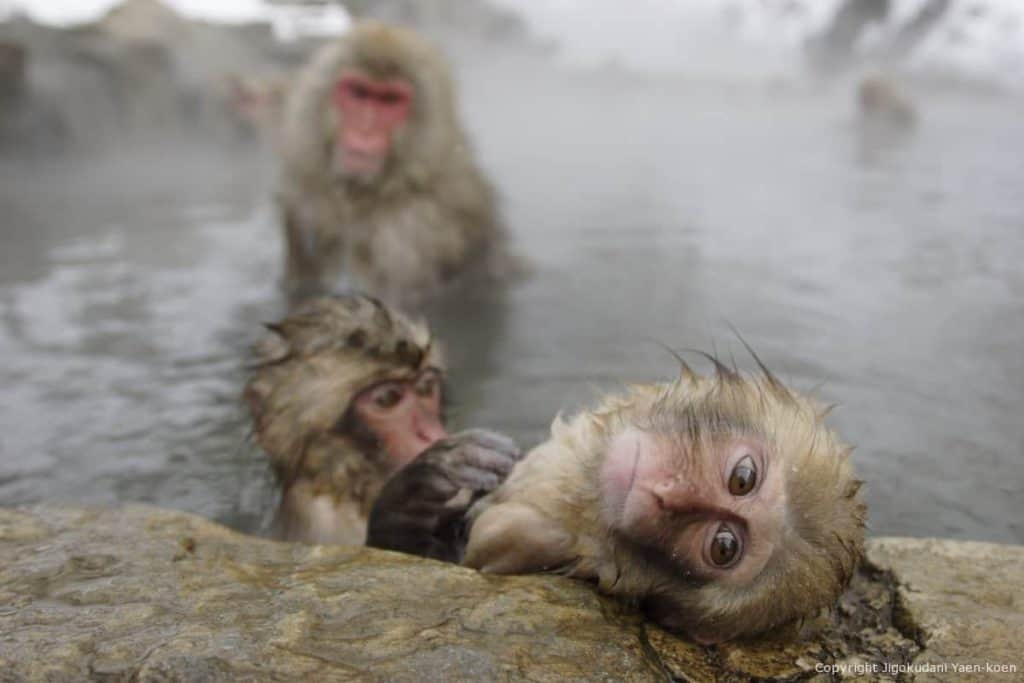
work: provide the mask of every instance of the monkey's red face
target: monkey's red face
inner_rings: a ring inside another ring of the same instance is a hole
[[[395,469],[399,469],[436,441],[447,436],[441,417],[441,376],[437,370],[429,369],[421,373],[415,380],[387,381],[364,390],[355,398],[354,407],[357,415],[377,438],[387,453]]]
[[[609,526],[633,541],[663,553],[689,577],[737,585],[751,582],[762,571],[779,539],[785,514],[784,468],[775,467],[770,449],[758,439],[731,437],[714,440],[707,446],[698,446],[631,428],[612,440],[600,475],[606,502],[604,514]]]
[[[414,90],[409,82],[399,78],[384,80],[373,79],[359,72],[347,71],[342,73],[335,86],[333,102],[336,112],[336,129],[334,133],[334,166],[343,176],[371,179],[378,174],[392,153],[396,137],[409,120],[414,100]]]

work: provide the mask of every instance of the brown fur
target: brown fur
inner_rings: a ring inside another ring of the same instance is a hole
[[[313,299],[277,324],[268,326],[273,334],[255,347],[256,365],[244,393],[253,419],[255,438],[266,453],[285,490],[278,521],[278,533],[289,540],[362,544],[365,534],[365,523],[371,506],[390,472],[387,465],[364,436],[351,430],[350,402],[360,391],[381,381],[411,379],[428,366],[443,369],[442,353],[427,329],[364,295]],[[315,514],[314,500],[324,496],[331,503],[317,503],[325,510],[332,507],[337,513],[327,521]]]
[[[683,377],[671,384],[634,386],[622,395],[607,397],[598,407],[567,420],[555,419],[550,440],[531,451],[499,489],[476,505],[465,564],[501,574],[552,570],[597,581],[603,591],[660,608],[654,612],[660,621],[715,639],[750,636],[816,613],[833,604],[849,581],[862,555],[865,509],[848,457],[850,451],[823,422],[826,411],[786,388],[766,370],[762,376],[746,378],[720,365],[715,376],[702,378],[685,367]],[[653,432],[707,447],[715,437],[754,436],[768,444],[786,473],[784,487],[788,521],[779,544],[765,568],[750,584],[737,587],[714,582],[696,583],[639,552],[602,522],[599,475],[606,449],[614,436],[632,428]]]
[[[232,74],[226,77],[221,85],[220,94],[228,105],[229,109],[248,133],[252,134],[275,150],[280,150],[282,146],[282,132],[284,104],[287,98],[291,80],[287,75],[276,73],[266,73],[257,75],[244,75]]]
[[[287,246],[287,279],[290,286],[322,289],[343,271],[359,286],[389,301],[410,301],[435,292],[475,266],[494,272],[503,236],[492,189],[477,166],[455,108],[455,94],[449,68],[439,53],[410,31],[367,21],[319,52],[301,74],[286,102],[283,129],[283,178],[279,196]],[[379,175],[371,182],[336,179],[331,170],[336,111],[328,103],[340,69],[355,67],[379,78],[403,77],[412,84],[415,94],[410,120],[396,138],[392,153]]]
[[[890,128],[909,129],[915,125],[917,117],[914,105],[900,90],[894,82],[882,76],[865,76],[858,85],[857,96],[861,119],[867,124],[885,126]]]

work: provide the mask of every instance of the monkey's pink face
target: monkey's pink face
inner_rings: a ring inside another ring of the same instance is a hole
[[[693,578],[738,585],[749,583],[762,571],[778,541],[785,514],[784,475],[766,445],[756,438],[722,438],[707,450],[696,449],[685,443],[631,428],[612,440],[600,475],[605,499],[604,515],[609,526],[645,547],[656,549]]]
[[[414,90],[410,83],[402,78],[378,80],[356,71],[344,71],[335,84],[332,101],[336,111],[334,138],[334,169],[345,177],[372,179],[379,173],[393,151],[396,136],[409,120],[414,98]]]
[[[395,469],[399,469],[436,441],[447,436],[441,417],[441,377],[438,371],[429,368],[414,380],[388,381],[373,386],[361,392],[355,399],[354,406],[357,415],[379,440]]]

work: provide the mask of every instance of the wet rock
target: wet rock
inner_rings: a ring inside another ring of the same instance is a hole
[[[998,680],[1001,673],[1008,680],[1019,677],[1024,670],[1024,654],[1020,645],[1024,634],[1024,598],[1020,595],[1024,582],[1024,547],[972,542],[955,542],[932,539],[882,538],[871,543],[871,556],[876,565],[889,571],[899,578],[899,592],[894,618],[901,629],[915,638],[924,648],[912,663],[919,679],[957,679]],[[1012,673],[1000,667],[1016,667]]]
[[[0,36],[0,152],[21,151],[55,150],[61,148],[67,137],[65,123],[51,99],[44,95],[40,96],[30,87],[28,75],[32,56],[24,44],[13,40],[5,40]]]
[[[467,569],[369,549],[291,545],[244,536],[192,515],[139,506],[114,509],[0,508],[0,671],[12,679],[265,680],[740,680],[753,676],[783,680],[827,677],[824,667],[838,664],[880,671],[883,664],[944,661],[949,658],[1023,664],[1005,645],[1022,631],[1013,589],[1020,585],[1023,549],[978,544],[882,539],[871,544],[877,565],[863,570],[835,613],[803,626],[799,638],[703,648],[656,627],[617,602],[601,597],[587,584],[557,577],[492,577]]]
[[[189,31],[189,23],[179,14],[159,0],[126,0],[112,8],[99,22],[99,29],[106,33],[129,41],[148,42],[163,44],[172,44],[181,40]]]
[[[5,101],[9,99],[18,97],[23,91],[26,78],[27,64],[26,50],[22,45],[9,41],[0,43],[0,101]]]
[[[40,25],[21,15],[0,23],[0,155],[7,151],[42,152],[123,152],[127,148],[218,142],[231,148],[256,142],[274,142],[276,110],[281,106],[277,82],[287,83],[296,69],[308,59],[325,38],[306,37],[287,42],[277,40],[270,22],[235,25],[221,24],[188,18],[160,0],[124,0],[95,22],[63,28]],[[457,53],[465,41],[492,51],[497,43],[516,45],[527,43],[526,26],[516,13],[474,0],[423,3],[399,1],[359,3],[353,10],[357,16],[380,16],[415,26]],[[2,92],[17,87],[21,95],[4,101]]]
[[[308,40],[285,46],[276,42],[269,24],[225,25],[187,19],[158,0],[127,0],[96,22],[65,28],[46,27],[21,16],[0,23],[0,151],[19,150],[30,152],[93,152],[124,151],[125,145],[152,147],[184,141],[238,143],[253,139],[250,125],[240,117],[227,85],[238,74],[291,69],[306,58],[316,44]],[[18,98],[4,97],[3,92],[18,86]]]

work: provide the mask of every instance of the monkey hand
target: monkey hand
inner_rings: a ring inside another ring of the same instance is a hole
[[[427,449],[394,475],[383,488],[370,514],[366,545],[453,562],[460,561],[466,544],[467,532],[465,516],[473,502],[497,488],[505,479],[523,455],[514,441],[502,435],[484,430],[468,430],[440,440]]]

